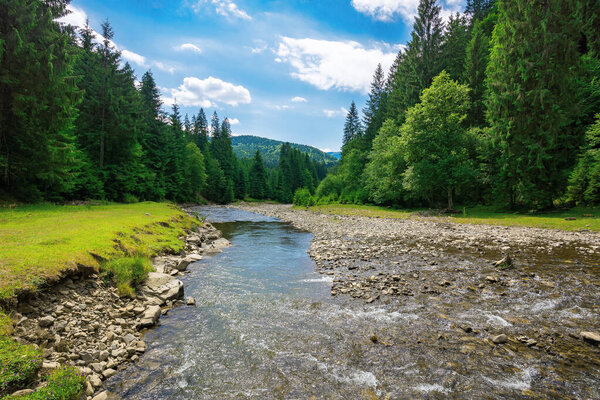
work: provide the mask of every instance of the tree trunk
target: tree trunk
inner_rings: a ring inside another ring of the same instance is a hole
[[[453,210],[453,193],[452,195],[453,189],[451,188],[452,187],[448,188],[448,208],[449,210]]]

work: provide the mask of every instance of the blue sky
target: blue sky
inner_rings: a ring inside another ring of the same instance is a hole
[[[399,49],[409,39],[418,0],[275,0],[269,1],[243,0],[73,0],[70,6],[72,13],[64,19],[66,23],[81,26],[87,17],[93,30],[99,31],[101,22],[108,18],[115,32],[114,43],[139,77],[150,68],[162,92],[166,110],[176,100],[183,114],[195,115],[202,106],[209,117],[215,109],[221,118],[228,117],[232,121],[234,134],[247,134],[312,145],[327,151],[336,151],[340,148],[345,112],[353,99],[361,109],[365,102],[370,80],[377,63],[382,63],[386,72]],[[443,15],[464,9],[464,0],[442,0]]]

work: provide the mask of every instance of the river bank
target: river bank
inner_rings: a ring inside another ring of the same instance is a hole
[[[316,261],[318,272],[333,278],[331,294],[342,301],[357,301],[365,304],[366,309],[382,307],[391,312],[412,316],[409,323],[392,330],[379,330],[374,327],[371,343],[396,348],[389,359],[417,365],[417,374],[436,377],[437,393],[456,393],[451,388],[473,389],[476,385],[473,381],[484,377],[491,389],[489,398],[517,393],[524,398],[598,398],[598,380],[600,376],[600,352],[597,333],[600,329],[600,317],[597,293],[600,286],[600,235],[590,232],[571,232],[532,228],[461,224],[413,219],[390,219],[318,214],[281,205],[259,204],[242,204],[235,207],[288,221],[299,228],[314,233],[309,255]],[[515,263],[511,269],[496,268],[493,264],[509,253]]]
[[[63,273],[63,277],[44,289],[21,295],[18,303],[7,310],[12,322],[12,339],[39,351],[39,377],[31,376],[25,389],[23,384],[15,385],[19,387],[18,395],[28,395],[45,384],[38,378],[65,365],[76,366],[85,377],[85,396],[89,399],[103,400],[107,395],[103,389],[103,381],[111,377],[127,365],[136,362],[147,349],[143,339],[145,332],[157,324],[161,316],[167,314],[170,309],[185,304],[194,305],[196,300],[189,298],[185,301],[183,283],[177,278],[186,272],[189,265],[200,260],[207,255],[216,254],[229,244],[210,223],[203,223],[178,238],[181,243],[176,254],[167,246],[151,259],[154,269],[137,289],[134,298],[122,296],[112,280],[99,272],[95,265],[78,264],[77,268]],[[161,227],[167,229],[164,222]],[[146,227],[146,234],[151,234]]]

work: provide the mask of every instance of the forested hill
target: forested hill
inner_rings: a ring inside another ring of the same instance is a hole
[[[271,139],[248,135],[232,136],[232,143],[234,152],[237,157],[243,159],[248,159],[253,158],[257,150],[259,150],[267,167],[278,165],[281,146],[285,143],[280,141]],[[299,150],[307,154],[314,162],[323,163],[328,167],[337,164],[338,160],[334,157],[314,147],[300,144],[290,143],[291,147]]]

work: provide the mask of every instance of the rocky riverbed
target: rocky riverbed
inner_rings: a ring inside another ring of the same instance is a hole
[[[384,219],[318,214],[281,205],[241,204],[238,208],[278,218],[314,234],[309,254],[316,262],[319,273],[333,277],[331,294],[342,301],[363,302],[366,308],[381,308],[408,318],[405,324],[394,329],[380,330],[375,326],[369,340],[372,345],[361,349],[361,357],[389,371],[411,367],[414,372],[437,383],[423,389],[431,398],[460,397],[456,393],[486,393],[484,386],[489,385],[489,392],[480,398],[516,397],[531,398],[600,398],[600,304],[597,299],[600,286],[600,234],[591,232],[571,232],[531,228],[460,224],[430,219]],[[509,254],[514,264],[497,267],[493,264]]]
[[[196,300],[190,298],[184,300],[184,285],[177,277],[185,273],[189,265],[200,260],[205,256],[217,253],[230,244],[210,223],[206,223],[181,239],[186,241],[185,250],[178,254],[164,254],[152,259],[156,272],[150,272],[148,279],[136,290],[136,299],[120,297],[114,285],[97,274],[93,268],[81,266],[78,274],[74,274],[48,290],[21,301],[11,314],[15,324],[14,336],[19,342],[33,344],[43,349],[44,355],[42,370],[50,370],[67,363],[78,366],[87,377],[86,392],[87,399],[101,400],[107,398],[103,388],[103,381],[115,375],[117,371],[136,361],[147,349],[143,339],[145,331],[158,323],[161,316],[167,314],[171,308],[185,304],[194,305]],[[25,390],[20,393],[26,393],[33,390]]]

